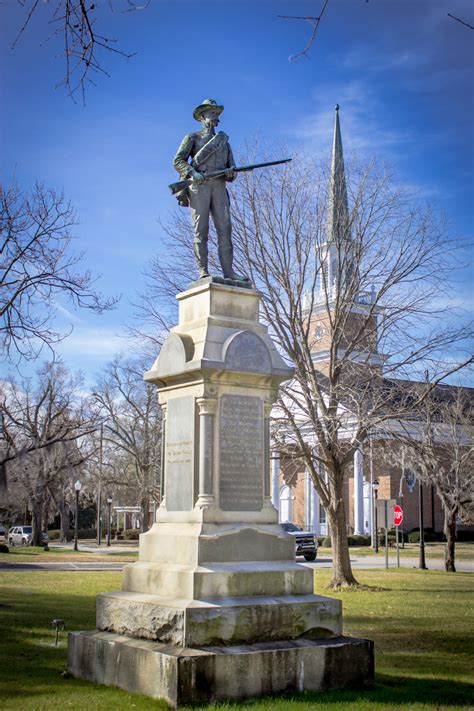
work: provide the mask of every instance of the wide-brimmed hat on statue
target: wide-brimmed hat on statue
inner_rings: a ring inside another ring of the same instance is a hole
[[[223,112],[224,108],[222,105],[218,105],[214,99],[205,99],[202,103],[195,108],[193,112],[193,116],[195,120],[199,121],[201,117],[203,112],[210,110],[214,111],[219,113],[219,114]]]

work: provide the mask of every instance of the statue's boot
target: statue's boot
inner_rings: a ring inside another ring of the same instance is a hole
[[[232,247],[228,248],[221,248],[219,251],[219,256],[223,272],[224,278],[229,279],[236,281],[248,282],[249,278],[243,275],[239,275],[234,271],[232,266],[233,258],[233,251]]]
[[[207,243],[199,242],[194,242],[194,251],[199,271],[199,278],[204,278],[209,277],[208,264],[208,252]]]

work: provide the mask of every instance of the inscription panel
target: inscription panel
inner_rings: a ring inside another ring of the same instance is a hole
[[[251,396],[231,395],[223,395],[220,401],[220,508],[226,511],[258,511],[262,509],[263,501],[264,439],[263,434],[263,404],[260,398]]]
[[[193,506],[193,484],[195,452],[194,443],[194,427],[195,423],[194,400],[193,396],[185,396],[169,400],[167,410],[165,459],[166,495],[166,509],[172,511],[192,510]]]

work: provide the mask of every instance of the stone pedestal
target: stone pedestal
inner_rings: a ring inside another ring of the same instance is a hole
[[[172,330],[151,370],[144,377],[157,385],[164,416],[162,471],[163,499],[151,531],[140,536],[139,561],[124,568],[122,591],[97,596],[97,632],[72,633],[69,644],[69,671],[75,676],[163,698],[175,707],[182,704],[290,690],[310,690],[371,685],[373,677],[373,652],[371,642],[342,637],[341,602],[314,594],[313,570],[294,562],[294,540],[278,525],[278,514],[271,501],[269,417],[280,383],[292,377],[292,369],[285,364],[258,318],[259,294],[255,290],[214,283],[208,278],[179,295],[179,325]]]

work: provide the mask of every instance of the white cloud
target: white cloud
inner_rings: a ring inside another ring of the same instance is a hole
[[[317,94],[325,96],[324,107],[296,121],[293,133],[294,137],[308,144],[311,151],[329,157],[331,149],[334,120],[334,106],[337,102],[340,106],[340,120],[345,153],[356,153],[371,156],[377,153],[394,154],[408,147],[414,149],[417,139],[415,131],[410,129],[387,129],[386,111],[367,83],[355,80],[351,81],[318,86]]]
[[[111,359],[115,355],[127,347],[127,341],[125,337],[117,335],[115,330],[108,328],[76,327],[71,334],[60,345],[57,349],[61,355],[80,357],[93,358],[98,361],[106,361]]]

